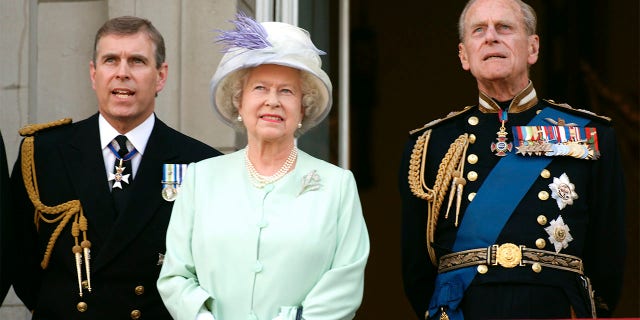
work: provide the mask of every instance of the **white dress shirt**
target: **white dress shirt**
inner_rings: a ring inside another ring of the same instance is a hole
[[[135,177],[138,168],[143,154],[154,125],[155,119],[155,115],[152,113],[145,121],[132,130],[124,134],[128,138],[127,147],[130,151],[134,147],[138,152],[131,158],[132,170],[132,177]],[[108,123],[100,113],[99,119],[100,142],[106,171],[108,180],[109,174],[114,172],[114,164],[116,157],[107,145],[113,142],[116,136],[120,135],[120,133]],[[113,181],[109,183],[112,185]]]

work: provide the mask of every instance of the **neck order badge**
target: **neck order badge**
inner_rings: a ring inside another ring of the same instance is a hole
[[[118,135],[115,139],[120,148],[116,151],[113,143],[109,144],[108,148],[112,151],[116,158],[116,161],[114,167],[114,172],[109,174],[108,181],[114,181],[112,189],[120,188],[120,189],[124,188],[122,182],[129,184],[129,178],[132,172],[130,163],[125,167],[125,162],[130,160],[137,152],[137,151],[134,147],[132,151],[129,151],[126,145],[127,138],[123,135]]]

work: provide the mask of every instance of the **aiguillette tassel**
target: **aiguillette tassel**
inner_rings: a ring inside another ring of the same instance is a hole
[[[447,314],[444,309],[445,308],[441,308],[441,313],[439,319],[442,320],[449,320],[449,318]]]
[[[74,245],[72,250],[75,256],[75,260],[77,272],[78,283],[79,289],[79,294],[81,298],[83,296],[82,279],[82,272],[81,268],[82,260],[81,252],[82,250],[80,246],[76,245],[75,247]]]
[[[463,178],[456,178],[457,183],[456,194],[456,210],[455,225],[457,228],[459,221],[459,217],[460,209],[462,198],[464,185],[466,184],[466,180]]]

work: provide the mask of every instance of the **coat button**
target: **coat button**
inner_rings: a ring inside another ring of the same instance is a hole
[[[538,194],[538,198],[541,200],[545,201],[549,199],[549,193],[546,191],[540,191]]]
[[[547,224],[547,217],[543,215],[539,215],[537,218],[537,221],[539,225],[543,226]]]
[[[471,201],[475,198],[476,194],[475,192],[471,192],[473,193],[469,193],[468,196],[468,200]]]
[[[476,140],[476,138],[475,134],[469,134],[469,138],[468,139],[469,143],[474,144]]]
[[[540,238],[538,239],[537,239],[535,243],[537,248],[540,249],[541,249],[545,248],[546,244],[546,241],[544,239]]]
[[[474,126],[478,124],[479,123],[479,119],[477,117],[473,116],[471,117],[469,117],[468,120],[467,120],[470,125]]]
[[[135,293],[136,295],[140,295],[144,294],[144,290],[145,290],[144,286],[140,285],[141,286],[136,286],[135,289]]]
[[[263,269],[263,266],[261,262],[260,261],[256,261],[254,268],[254,272],[256,273],[260,273]]]
[[[469,171],[467,175],[467,179],[470,181],[476,181],[478,177],[478,176],[477,172],[473,171]]]
[[[268,221],[267,223],[266,219],[262,219],[264,220],[260,220],[257,224],[257,227],[261,229],[267,227],[268,225]]]
[[[130,315],[132,319],[136,320],[141,318],[141,311],[137,310],[133,310]]]
[[[476,164],[478,161],[478,156],[474,154],[470,154],[467,158],[468,163],[471,164]]]
[[[477,266],[477,272],[481,274],[486,274],[488,271],[488,266],[483,264]]]
[[[541,267],[540,263],[535,263],[533,264],[532,265],[532,270],[536,273],[540,273],[542,270],[542,265]]]
[[[88,308],[88,307],[87,303],[83,302],[79,302],[77,305],[77,310],[80,312],[85,312]]]
[[[551,174],[549,170],[545,169],[544,168],[541,172],[541,177],[546,179],[550,178]]]

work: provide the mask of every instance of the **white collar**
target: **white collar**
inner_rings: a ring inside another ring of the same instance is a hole
[[[155,115],[153,112],[145,121],[125,134],[125,135],[129,141],[138,152],[138,153],[143,154],[155,122]],[[102,149],[106,148],[113,140],[117,136],[121,134],[108,123],[100,113],[99,118],[100,144]]]

